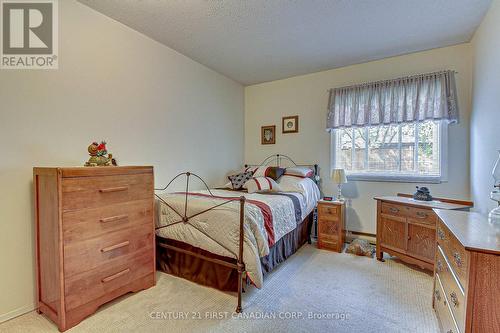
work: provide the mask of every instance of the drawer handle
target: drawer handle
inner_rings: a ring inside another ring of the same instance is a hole
[[[445,235],[443,230],[440,228],[439,227],[437,231],[438,237],[440,240],[444,240],[445,239]]]
[[[103,278],[101,281],[103,283],[109,282],[116,279],[117,278],[129,273],[130,271],[130,269],[128,268],[124,270],[107,277]]]
[[[399,209],[392,207],[389,208],[390,212],[394,213],[398,213],[399,211]]]
[[[435,296],[438,301],[442,300],[441,299],[440,293],[439,290],[435,290]]]
[[[101,252],[104,253],[120,248],[124,247],[129,245],[130,243],[129,241],[125,241],[125,242],[120,243],[107,247],[101,249]]]
[[[119,192],[126,191],[128,190],[128,186],[123,186],[119,187],[115,187],[99,189],[99,192],[102,193],[106,193]]]
[[[422,219],[426,219],[428,216],[428,214],[423,212],[417,212],[416,214],[418,218]]]
[[[100,220],[101,223],[105,223],[112,222],[120,220],[127,219],[128,217],[127,213],[122,215],[119,215],[110,217],[102,218]]]
[[[450,298],[452,303],[454,307],[458,307],[459,304],[457,296],[455,292],[453,292],[450,294]]]
[[[457,252],[456,251],[453,255],[454,258],[457,266],[460,267],[462,266],[462,259],[459,253]]]
[[[443,264],[441,260],[438,260],[437,264],[437,268],[438,272],[442,272],[443,268]]]
[[[452,329],[451,329],[446,332],[448,333],[454,333]]]

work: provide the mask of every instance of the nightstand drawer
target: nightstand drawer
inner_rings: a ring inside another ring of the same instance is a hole
[[[339,207],[335,205],[329,205],[322,204],[318,205],[318,215],[319,219],[332,220],[337,220],[339,219],[340,211],[340,207]]]
[[[326,235],[334,236],[338,236],[340,232],[339,227],[339,223],[335,222],[335,221],[319,219],[318,222],[318,232],[321,236]]]
[[[322,237],[318,242],[318,247],[321,249],[326,249],[334,251],[341,252],[342,248],[338,238],[333,236]]]

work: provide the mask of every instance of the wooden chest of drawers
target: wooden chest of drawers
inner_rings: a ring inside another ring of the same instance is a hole
[[[436,229],[437,217],[432,208],[449,209],[447,210],[467,209],[472,206],[471,202],[458,201],[445,199],[440,199],[430,202],[415,201],[407,195],[400,194],[395,197],[376,197],[377,203],[377,260],[383,260],[383,253],[386,252],[397,257],[406,262],[417,265],[422,268],[432,271],[434,268],[434,259],[436,251]]]
[[[81,168],[34,168],[37,280],[38,311],[44,313],[57,324],[60,332],[70,328],[97,310],[99,306],[123,294],[149,288],[155,284],[154,220],[153,216],[154,198],[153,167],[83,167]]]
[[[326,249],[338,252],[342,251],[345,238],[344,230],[345,228],[345,203],[337,201],[324,201],[322,200],[318,202],[318,248],[322,249]]]
[[[438,217],[435,275],[433,305],[439,320],[442,332],[450,333],[481,332],[500,332],[500,245],[497,229],[487,222],[487,218],[477,213],[458,212],[439,210],[435,210]]]

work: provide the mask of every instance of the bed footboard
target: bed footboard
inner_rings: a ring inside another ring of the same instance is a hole
[[[189,172],[179,174],[175,177],[163,189],[156,189],[156,191],[164,191],[178,178],[182,176],[186,176],[186,186],[184,212],[179,212],[170,205],[158,195],[155,194],[157,198],[179,216],[179,220],[164,226],[156,227],[156,230],[173,226],[180,223],[189,224],[191,219],[214,209],[235,201],[239,201],[240,205],[239,210],[239,237],[238,252],[236,262],[226,261],[199,253],[177,247],[171,244],[159,243],[158,247],[168,250],[182,253],[189,256],[198,258],[205,261],[224,266],[237,271],[237,306],[235,311],[239,314],[242,310],[242,304],[243,278],[245,271],[245,265],[243,261],[244,224],[245,218],[245,204],[246,198],[242,196],[238,198],[228,198],[221,203],[204,210],[188,217],[188,201],[190,181],[191,176],[195,177],[203,183],[211,196],[215,197],[204,180],[197,175]],[[222,247],[227,249],[225,246],[209,235],[202,230],[191,224],[195,228]]]

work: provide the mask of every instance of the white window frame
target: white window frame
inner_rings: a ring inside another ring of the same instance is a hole
[[[346,171],[347,179],[350,181],[361,181],[384,182],[395,182],[418,183],[423,183],[436,184],[446,182],[448,181],[448,124],[444,121],[439,121],[439,130],[440,136],[439,140],[440,146],[439,152],[440,166],[440,176],[430,176],[400,173],[395,175],[382,172],[357,172],[357,173]],[[330,143],[331,169],[336,168],[337,137],[338,130],[333,130],[330,135],[331,141]]]

